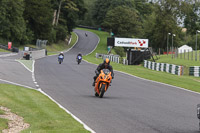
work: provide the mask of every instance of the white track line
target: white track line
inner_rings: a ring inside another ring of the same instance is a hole
[[[81,124],[85,127],[84,128],[92,133],[94,133],[96,132],[89,127],[77,117],[74,115],[69,111],[57,102],[51,97],[43,91],[42,92],[41,88],[36,89],[25,85],[20,84],[5,80],[1,79],[0,80],[1,81],[11,84],[27,88],[41,92],[44,96],[45,95],[55,103],[62,109],[69,114],[76,120]]]
[[[0,80],[1,81],[11,84],[23,87],[31,89],[35,89],[34,90],[36,89],[25,85],[24,85],[13,82],[7,80],[1,79]]]
[[[96,132],[89,127],[77,117],[74,115],[68,110],[61,105],[48,95],[40,89],[38,90],[43,94],[47,96],[53,101],[62,109],[64,110],[69,114],[76,120],[84,126],[84,128],[92,133],[94,133]]]
[[[10,53],[8,54],[4,54],[0,55],[0,57],[5,57],[17,55],[17,53]]]
[[[14,60],[16,61],[23,65],[28,71],[32,72],[32,70],[31,70],[21,62],[18,60]],[[32,67],[32,69],[33,69],[33,68]]]
[[[62,109],[69,114],[77,121],[81,124],[82,124],[84,128],[92,133],[97,133],[93,130],[82,121],[72,113],[68,110],[65,108],[55,100],[43,91],[42,90],[39,86],[35,79],[34,70],[35,70],[34,65],[35,65],[35,61],[34,59],[32,67],[33,71],[32,69],[32,74],[33,80],[36,85],[36,88],[38,88],[37,90],[41,92],[43,94],[47,96],[54,102]],[[74,46],[78,41],[78,35],[77,37],[77,41],[76,42],[70,49],[74,47]],[[64,52],[66,52],[70,51],[68,50],[66,51]]]

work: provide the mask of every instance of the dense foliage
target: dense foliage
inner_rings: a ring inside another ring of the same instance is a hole
[[[171,42],[172,36],[168,36],[168,32],[176,35],[174,38],[174,46],[180,46],[186,44],[194,48],[195,42],[196,30],[200,30],[200,18],[199,14],[200,12],[199,3],[192,0],[183,1],[177,0],[169,0],[159,1],[155,2],[155,0],[108,0],[95,0],[92,5],[90,2],[90,8],[88,8],[91,15],[90,17],[88,13],[85,19],[89,18],[90,26],[95,26],[105,28],[109,31],[113,32],[115,36],[127,37],[140,38],[145,38],[149,39],[149,45],[152,47],[157,49],[160,48],[166,49],[167,37],[169,37],[169,46],[171,46]],[[186,31],[182,30],[186,27]],[[88,1],[92,0],[85,0]]]
[[[174,41],[174,46],[180,46],[186,44],[195,48],[195,43],[197,30],[200,30],[200,3],[192,0],[183,1],[179,0],[164,0],[155,2],[155,0],[0,0],[0,42],[13,41],[18,44],[35,43],[36,39],[44,39],[51,43],[66,39],[72,31],[77,25],[84,25],[98,28],[100,27],[105,29],[110,32],[113,32],[115,36],[122,37],[141,38],[145,38],[149,39],[149,46],[156,48],[161,48],[166,49],[167,38],[172,39],[172,35],[168,36],[168,33],[175,34]],[[169,46],[171,46],[171,41],[169,41]]]
[[[65,40],[66,36],[69,35],[76,26],[77,20],[83,17],[86,11],[86,9],[83,0],[0,0],[0,37],[1,43],[5,41],[12,41],[16,44],[22,45],[28,43],[35,43],[36,39],[48,40],[50,43],[59,41],[60,40]]]

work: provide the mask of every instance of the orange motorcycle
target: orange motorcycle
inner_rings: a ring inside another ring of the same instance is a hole
[[[110,84],[112,79],[111,72],[107,69],[103,69],[97,78],[95,84],[95,96],[102,98],[104,94],[107,90]]]

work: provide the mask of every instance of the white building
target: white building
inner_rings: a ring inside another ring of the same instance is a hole
[[[178,53],[184,53],[184,51],[187,52],[189,51],[190,52],[193,50],[191,46],[190,48],[188,45],[184,45],[178,48]]]

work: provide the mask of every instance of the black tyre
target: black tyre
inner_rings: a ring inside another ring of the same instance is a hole
[[[102,84],[100,91],[100,93],[99,97],[102,98],[104,94],[105,90],[105,84]]]
[[[95,91],[95,96],[98,97],[100,95],[96,92]]]
[[[61,64],[61,61],[59,61],[59,64]]]

